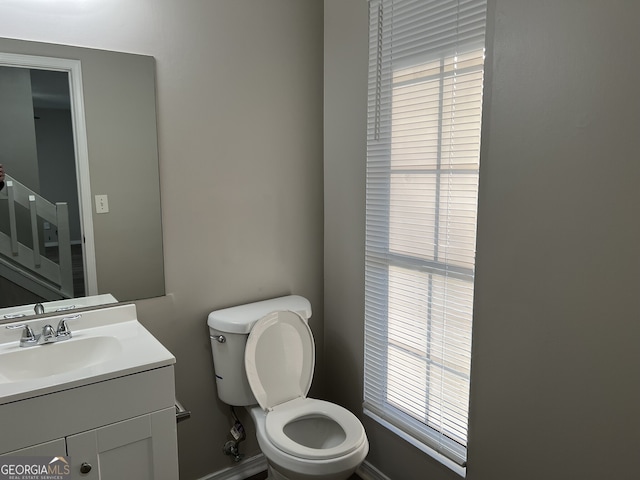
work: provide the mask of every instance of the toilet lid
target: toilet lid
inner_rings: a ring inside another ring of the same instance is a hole
[[[245,349],[245,367],[249,384],[260,406],[265,410],[269,410],[278,405],[296,398],[306,396],[310,388],[313,375],[315,358],[315,347],[312,333],[307,323],[299,314],[289,311],[275,311],[257,321],[250,332]]]

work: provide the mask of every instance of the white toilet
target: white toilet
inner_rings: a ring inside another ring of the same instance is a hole
[[[338,405],[306,397],[311,385],[315,361],[315,347],[312,333],[307,322],[311,314],[311,305],[307,299],[292,295],[211,312],[208,317],[218,397],[229,405],[247,407],[254,422],[258,443],[268,462],[270,479],[281,480],[346,480],[362,462],[368,453],[369,445],[363,426],[355,415]]]

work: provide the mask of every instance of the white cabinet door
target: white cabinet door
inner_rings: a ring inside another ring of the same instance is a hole
[[[175,407],[163,410],[106,426],[79,434],[67,437],[67,450],[71,462],[72,480],[177,480],[178,476]]]

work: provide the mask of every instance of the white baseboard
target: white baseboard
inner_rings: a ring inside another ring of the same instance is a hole
[[[248,458],[235,465],[213,473],[199,479],[200,480],[242,480],[267,470],[267,461],[263,454],[258,454],[258,455]]]
[[[372,465],[365,460],[358,468],[355,473],[363,479],[361,480],[392,480],[385,475]]]

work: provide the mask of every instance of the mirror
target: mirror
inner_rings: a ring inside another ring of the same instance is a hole
[[[66,198],[77,198],[81,234],[73,233],[81,249],[85,289],[80,295],[113,294],[120,302],[165,295],[157,144],[155,92],[155,60],[147,56],[0,38],[0,65],[14,69],[25,69],[26,75],[34,78],[34,85],[42,84],[40,77],[54,77],[50,72],[67,75],[71,96],[71,114],[73,126],[76,182],[73,167],[67,175]],[[8,149],[0,147],[0,163],[4,164],[7,175],[21,183],[22,160]],[[36,174],[43,197],[55,176],[48,165]],[[15,294],[13,299],[5,299],[4,306],[35,301]],[[108,213],[96,213],[96,197],[107,200]],[[51,241],[52,233],[47,231],[47,223],[43,221],[38,228],[42,239]],[[8,281],[0,277],[0,297]],[[0,197],[0,210],[9,203]],[[73,200],[63,200],[69,202],[70,220]],[[41,88],[36,88],[35,94],[42,97]],[[33,115],[42,119],[42,111]],[[51,153],[47,147],[41,147],[47,154]],[[63,182],[55,182],[61,190]],[[14,56],[19,56],[20,62],[15,62]],[[25,177],[24,183],[33,183]],[[64,122],[56,121],[58,127]]]

